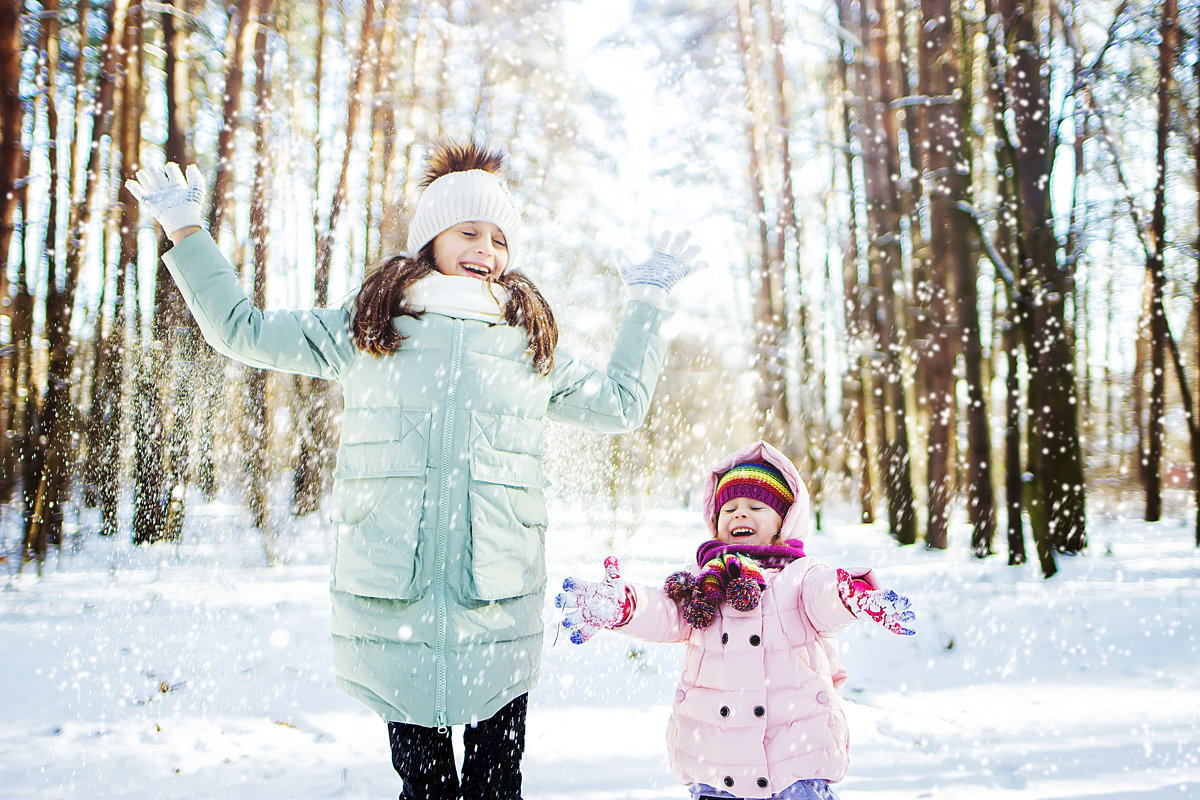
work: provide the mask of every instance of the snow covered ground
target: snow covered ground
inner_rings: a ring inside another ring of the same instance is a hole
[[[0,609],[0,798],[387,798],[398,793],[382,722],[334,689],[328,640],[327,545],[316,521],[289,536],[287,565],[265,568],[260,539],[235,508],[193,505],[185,540],[177,545],[135,549],[126,540],[86,539],[38,578],[31,572],[6,578]],[[834,515],[808,543],[809,552],[837,565],[873,564],[883,580],[914,598],[920,635],[905,640],[861,624],[839,638],[850,677],[844,694],[852,735],[851,774],[837,787],[842,800],[1062,798],[1097,800],[1200,798],[1200,561],[1193,533],[1182,519],[1152,525],[1129,519],[1094,519],[1087,554],[1060,562],[1061,574],[1044,583],[1033,564],[1009,569],[1000,555],[982,563],[970,557],[960,529],[946,553],[896,547],[880,529],[850,524]],[[568,574],[595,579],[611,541],[629,580],[656,583],[688,559],[703,532],[696,512],[669,508],[648,513],[634,536],[611,534],[606,514],[589,515],[556,506],[548,546],[552,588],[546,606],[547,641],[541,685],[531,698],[525,773],[527,798],[686,798],[668,772],[662,738],[681,653],[678,646],[644,645],[607,633],[578,648],[557,633],[552,586]]]

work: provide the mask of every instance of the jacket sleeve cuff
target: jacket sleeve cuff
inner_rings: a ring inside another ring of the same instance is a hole
[[[691,628],[682,618],[675,602],[666,596],[665,591],[634,584],[627,584],[627,589],[633,597],[632,611],[627,622],[613,630],[646,641],[669,643],[685,641],[690,636]]]
[[[614,629],[626,626],[636,612],[637,604],[636,595],[631,585],[626,585],[626,603],[624,615],[613,627]]]
[[[630,298],[653,306],[660,309],[666,309],[669,295],[667,290],[661,287],[649,284],[635,284],[628,287],[628,293]]]
[[[837,570],[822,564],[812,567],[805,576],[802,593],[802,600],[805,612],[816,629],[823,633],[835,633],[850,627],[857,619],[842,601],[837,584]]]

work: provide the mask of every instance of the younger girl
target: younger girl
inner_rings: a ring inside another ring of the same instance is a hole
[[[829,784],[843,778],[848,768],[848,731],[837,693],[847,676],[838,659],[834,634],[860,619],[870,619],[897,634],[912,635],[907,598],[876,589],[870,572],[855,576],[805,556],[802,538],[808,531],[808,496],[793,464],[771,445],[759,441],[726,457],[713,468],[705,487],[704,512],[711,537],[699,546],[694,569],[671,575],[662,589],[623,583],[615,557],[606,558],[606,579],[600,584],[567,578],[556,603],[567,611],[563,625],[572,629],[572,640],[579,644],[604,627],[652,642],[685,642],[688,647],[666,734],[671,768],[695,798],[774,798],[778,800],[833,800]]]
[[[521,214],[499,176],[501,155],[471,145],[440,147],[433,153],[408,235],[408,255],[395,256],[366,277],[356,297],[341,308],[264,312],[253,307],[229,262],[200,224],[204,182],[194,164],[184,177],[174,163],[158,173],[143,169],[127,186],[176,243],[164,259],[205,337],[215,349],[246,364],[342,381],[345,406],[331,501],[334,544],[331,585],[333,654],[338,686],[388,720],[393,762],[404,783],[402,800],[520,798],[527,693],[538,679],[542,642],[541,606],[545,584],[543,430],[547,418],[606,433],[637,429],[647,411],[665,353],[662,301],[673,284],[688,273],[690,252],[660,253],[621,274],[642,299],[626,306],[607,371],[598,371],[558,349],[554,316],[532,281],[510,268],[522,250]],[[456,772],[448,726],[466,723],[462,778]]]

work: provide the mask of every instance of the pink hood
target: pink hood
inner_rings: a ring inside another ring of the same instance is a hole
[[[806,487],[800,478],[798,471],[790,459],[769,443],[761,440],[743,447],[721,459],[712,469],[705,484],[702,508],[709,533],[715,536],[715,519],[716,515],[715,500],[716,487],[721,476],[734,466],[745,461],[764,461],[776,467],[788,482],[795,496],[795,501],[784,518],[781,529],[781,538],[806,540],[810,532],[810,502]]]

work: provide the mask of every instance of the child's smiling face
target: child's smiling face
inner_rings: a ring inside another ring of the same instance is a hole
[[[502,231],[493,223],[482,221],[471,221],[455,225],[442,232],[433,241],[435,266],[441,274],[472,277],[482,280],[495,279],[503,273],[508,263],[507,242]]]
[[[722,542],[734,544],[771,545],[781,530],[782,518],[779,513],[762,501],[746,497],[737,497],[726,502],[718,511],[716,530],[716,538]]]

